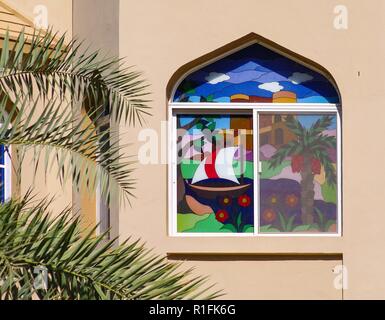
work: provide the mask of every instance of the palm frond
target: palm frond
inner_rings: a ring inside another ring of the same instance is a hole
[[[325,130],[332,124],[334,117],[335,116],[327,115],[325,116],[323,116],[314,123],[313,124],[309,130],[310,135],[315,136],[319,135],[320,134]]]
[[[299,121],[292,115],[287,115],[286,119],[285,124],[292,132],[293,133],[300,138],[301,137],[304,135],[305,130]]]
[[[311,145],[310,143],[310,148],[315,149],[336,149],[336,143],[337,145],[336,137],[334,136],[328,136],[319,134],[313,139]]]
[[[301,151],[302,145],[297,141],[291,141],[288,143],[280,147],[271,158],[268,163],[269,163],[269,167],[273,169],[274,168],[278,167],[283,162],[285,158],[294,154],[302,152]]]
[[[72,180],[79,191],[84,185],[92,194],[99,185],[102,195],[108,204],[111,190],[121,195],[121,200],[130,200],[135,181],[131,178],[133,161],[119,152],[124,146],[118,144],[118,140],[114,139],[115,133],[108,129],[102,131],[85,117],[77,117],[72,110],[71,105],[65,104],[57,100],[46,101],[44,111],[38,111],[39,100],[35,100],[31,105],[29,98],[19,99],[15,101],[9,114],[4,111],[9,100],[5,95],[0,102],[0,121],[2,125],[0,129],[0,144],[17,146],[22,159],[27,151],[32,150],[34,154],[34,165],[35,175],[40,165],[44,166],[46,175],[56,169],[57,174],[62,183]],[[108,148],[103,147],[108,143]]]
[[[315,157],[320,160],[320,161],[324,168],[326,181],[330,186],[335,186],[337,182],[336,168],[333,165],[333,163],[330,158],[328,152],[324,149],[318,149],[314,151],[314,153]]]
[[[211,299],[220,296],[220,292],[204,288],[207,278],[191,275],[192,270],[182,270],[179,264],[168,262],[166,258],[155,254],[138,241],[127,240],[117,247],[114,247],[114,240],[106,241],[104,235],[93,237],[94,229],[89,230],[88,234],[81,236],[79,218],[74,218],[72,209],[66,209],[54,218],[50,216],[49,209],[50,201],[46,199],[38,201],[29,193],[19,201],[13,200],[0,206],[0,299],[144,299],[188,299],[192,298]]]
[[[65,34],[57,39],[57,35],[51,31],[43,34],[37,32],[31,37],[27,37],[22,30],[13,46],[12,46],[7,32],[4,39],[0,60],[0,92],[15,96],[22,94],[31,97],[37,94],[50,99],[57,97],[63,100],[68,96],[73,100],[84,101],[91,110],[103,106],[106,112],[110,113],[117,121],[124,120],[131,124],[142,123],[144,115],[149,115],[148,99],[146,99],[148,86],[141,77],[141,73],[124,66],[123,60],[116,58],[103,58],[99,52],[89,52],[83,48],[83,44],[75,39],[66,43]]]

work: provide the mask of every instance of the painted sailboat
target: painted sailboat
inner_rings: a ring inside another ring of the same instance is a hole
[[[239,147],[226,147],[221,149],[217,152],[214,148],[212,152],[203,159],[196,170],[191,181],[185,179],[185,182],[187,189],[204,198],[211,199],[221,196],[230,195],[235,197],[245,192],[251,185],[251,183],[244,183],[246,179],[243,178],[243,173],[239,180],[236,176],[233,165],[235,155],[237,151],[241,154]],[[241,159],[239,164],[243,165],[244,161]],[[243,172],[242,167],[240,172]]]

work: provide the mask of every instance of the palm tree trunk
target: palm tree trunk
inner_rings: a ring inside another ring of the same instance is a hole
[[[305,153],[304,158],[303,170],[302,168],[301,173],[301,206],[302,204],[301,212],[301,218],[303,224],[313,224],[314,220],[313,211],[314,213],[314,175],[312,174],[311,163],[311,156]]]

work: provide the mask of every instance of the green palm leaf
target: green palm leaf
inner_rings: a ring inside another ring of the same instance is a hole
[[[18,160],[22,162],[27,151],[34,152],[34,173],[40,165],[44,163],[46,175],[56,167],[59,181],[64,183],[71,178],[78,190],[85,186],[92,194],[99,185],[102,195],[108,203],[112,189],[123,196],[119,198],[128,200],[135,182],[131,177],[132,161],[122,156],[119,151],[125,146],[119,145],[119,139],[115,133],[101,125],[113,119],[117,121],[123,120],[131,124],[142,123],[144,115],[149,114],[145,99],[147,86],[141,78],[139,73],[124,67],[122,59],[104,58],[97,52],[92,52],[82,49],[82,43],[75,39],[67,43],[64,35],[59,37],[51,31],[44,33],[37,32],[31,37],[27,37],[22,30],[13,46],[10,41],[8,31],[5,36],[0,57],[0,82],[1,116],[0,143],[7,145],[14,145],[18,147]],[[79,107],[84,108],[93,123],[87,123],[86,119],[75,117],[81,113]],[[11,111],[5,108],[11,104]]]
[[[301,151],[301,144],[297,141],[291,141],[288,143],[280,147],[271,158],[269,161],[269,167],[271,168],[275,168],[279,166],[284,160],[285,158],[294,154],[302,152]]]
[[[106,241],[104,235],[93,236],[94,230],[81,237],[79,218],[73,218],[72,209],[66,209],[53,219],[48,212],[49,200],[36,201],[29,193],[19,201],[14,200],[0,206],[0,299],[157,299],[188,299],[192,298],[209,299],[217,297],[222,293],[203,287],[206,277],[193,277],[190,270],[182,270],[179,264],[167,262],[166,258],[157,255],[148,250],[138,241],[126,241],[114,248],[114,240]],[[36,270],[42,270],[43,283],[36,282],[37,276]]]
[[[22,162],[29,151],[34,153],[32,167],[36,176],[38,166],[44,166],[46,174],[55,169],[62,184],[71,179],[78,190],[84,186],[92,193],[99,184],[103,197],[109,202],[110,195],[119,192],[122,200],[131,197],[134,182],[131,177],[132,161],[122,155],[118,135],[104,126],[111,119],[118,121],[123,120],[131,124],[142,123],[144,116],[149,114],[145,99],[147,86],[141,78],[140,74],[124,67],[121,59],[101,58],[99,53],[88,53],[82,49],[82,44],[75,39],[66,44],[64,36],[57,39],[54,33],[36,34],[28,39],[22,31],[12,48],[7,32],[4,40],[0,60],[0,143],[17,147],[18,161]],[[144,248],[138,241],[131,242],[127,241],[116,247],[116,239],[107,240],[107,233],[94,237],[95,228],[82,237],[80,233],[80,222],[69,207],[55,217],[50,216],[48,209],[50,201],[36,201],[28,194],[23,198],[0,205],[0,299],[171,299],[216,298],[220,293],[202,287],[207,278],[191,276],[191,270],[181,271],[178,264],[174,264]],[[47,277],[47,288],[36,288],[36,268],[45,268]],[[85,109],[87,116],[81,116],[80,107]]]
[[[112,142],[115,135],[111,130],[100,131],[93,123],[83,118],[78,119],[70,107],[56,100],[47,101],[45,108],[42,112],[37,111],[38,99],[31,106],[29,98],[19,99],[14,103],[9,115],[5,111],[9,99],[5,96],[0,102],[0,122],[4,125],[0,126],[0,144],[17,146],[22,161],[26,153],[30,151],[34,152],[34,161],[35,173],[40,165],[44,166],[46,174],[56,170],[58,177],[63,184],[68,181],[72,181],[78,190],[85,186],[90,193],[94,193],[99,184],[102,195],[108,203],[111,191],[121,195],[120,199],[129,201],[135,181],[131,178],[133,161],[119,153],[123,146]],[[104,144],[108,144],[108,148],[104,148]]]
[[[303,136],[305,131],[305,130],[301,124],[294,116],[290,115],[289,114],[286,118],[285,124],[293,133],[299,137]]]
[[[0,91],[5,92],[12,97],[22,94],[31,97],[37,94],[47,98],[59,97],[64,100],[67,96],[72,100],[85,101],[89,110],[103,106],[118,122],[122,119],[132,124],[142,123],[144,115],[149,115],[149,107],[145,104],[150,100],[144,99],[149,93],[145,91],[148,86],[141,78],[141,74],[124,65],[123,60],[116,58],[104,58],[97,52],[89,52],[83,49],[82,43],[75,39],[66,43],[65,34],[57,39],[57,35],[51,31],[43,34],[37,32],[31,37],[26,37],[22,30],[13,46],[10,44],[8,31],[5,36],[0,59]]]
[[[332,124],[334,116],[328,115],[324,116],[323,116],[314,123],[309,130],[310,134],[311,135],[316,136],[320,134],[324,131]]]
[[[337,179],[336,170],[332,163],[327,151],[323,149],[319,149],[314,152],[315,156],[319,159],[324,168],[326,181],[330,186],[335,186],[337,182]]]
[[[315,136],[310,147],[315,150],[318,149],[329,149],[327,148],[335,149],[336,147],[336,138],[337,137],[333,136],[317,135],[319,136]]]

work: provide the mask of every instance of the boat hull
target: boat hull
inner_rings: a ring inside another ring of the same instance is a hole
[[[233,184],[229,185],[228,183],[224,183],[222,179],[222,181],[217,181],[217,183],[213,183],[211,182],[206,184],[202,183],[198,184],[192,184],[187,181],[185,182],[186,188],[188,192],[186,193],[191,193],[196,195],[202,198],[209,199],[215,199],[219,197],[229,196],[230,197],[237,197],[245,193],[251,187],[252,183],[240,184],[241,185]]]

